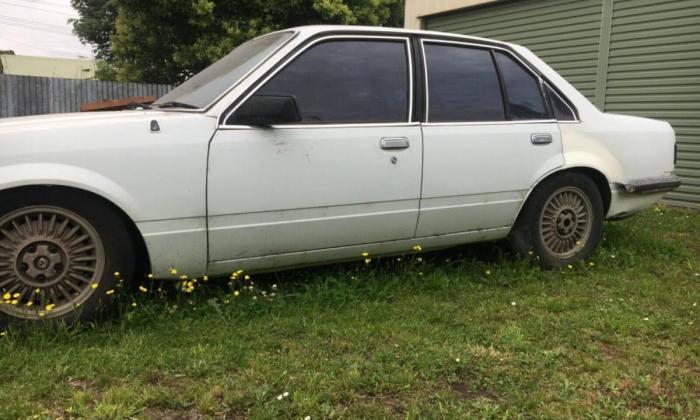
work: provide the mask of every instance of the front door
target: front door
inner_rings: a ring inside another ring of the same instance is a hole
[[[422,142],[420,125],[410,122],[412,103],[412,73],[408,38],[399,37],[362,37],[328,36],[314,41],[259,84],[252,96],[292,97],[296,103],[301,122],[270,127],[255,127],[238,124],[235,108],[211,140],[208,179],[209,260],[217,262],[411,238],[417,222],[421,180]]]
[[[531,186],[543,175],[564,164],[561,139],[557,122],[553,119],[543,95],[541,81],[510,53],[496,48],[443,41],[426,41],[423,45],[427,76],[428,108],[427,122],[423,125],[424,141],[424,173],[420,216],[416,236],[427,236],[484,229],[508,229],[514,221],[518,210]]]

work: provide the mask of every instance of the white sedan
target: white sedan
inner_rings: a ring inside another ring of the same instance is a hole
[[[383,255],[407,252],[418,244],[425,249],[510,237],[517,252],[536,254],[544,266],[561,266],[590,257],[600,238],[604,219],[621,218],[648,207],[681,183],[674,173],[675,135],[668,122],[602,113],[558,74],[525,47],[491,40],[432,32],[363,27],[315,26],[279,31],[248,41],[144,110],[6,118],[0,124],[0,319],[91,318],[115,282],[115,271],[128,281],[146,273],[165,278],[173,268],[192,277],[228,273],[239,269],[261,271],[360,258],[361,254]]]

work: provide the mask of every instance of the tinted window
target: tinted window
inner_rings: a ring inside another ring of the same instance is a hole
[[[546,86],[546,89],[555,118],[560,121],[572,121],[577,120],[572,110],[564,100],[555,92],[548,86]]]
[[[277,32],[251,40],[235,48],[232,52],[194,76],[155,102],[156,105],[173,101],[185,103],[200,108],[207,106],[233,85],[241,78],[292,37],[293,32]]]
[[[405,41],[373,41],[343,40],[325,42],[310,48],[283,69],[257,91],[255,95],[290,96],[294,98],[299,109],[302,123],[357,123],[406,122],[408,118],[408,64]],[[235,114],[231,123],[235,124]]]
[[[499,52],[495,52],[495,56],[502,76],[507,94],[510,120],[531,120],[548,119],[547,111],[542,96],[538,79],[535,77],[520,64],[507,55]]]
[[[425,44],[428,80],[428,121],[433,122],[487,121],[501,121],[505,119],[505,115],[498,77],[493,60],[489,51],[482,49],[434,44]]]

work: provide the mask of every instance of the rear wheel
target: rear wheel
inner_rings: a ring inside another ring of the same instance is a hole
[[[119,271],[126,276],[132,275],[134,264],[134,252],[125,224],[115,210],[106,203],[73,190],[51,188],[27,192],[11,192],[1,198],[0,213],[0,324],[12,320],[62,319],[69,323],[78,320],[90,320],[101,309],[108,307],[111,298],[105,293],[114,288],[116,280],[114,272]]]
[[[565,173],[546,180],[533,191],[525,206],[511,235],[511,242],[516,250],[522,254],[534,253],[538,256],[542,265],[548,267],[559,267],[588,258],[594,251],[601,237],[604,213],[601,195],[595,183],[585,175],[574,173]]]

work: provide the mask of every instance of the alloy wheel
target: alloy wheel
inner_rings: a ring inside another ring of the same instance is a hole
[[[12,212],[0,219],[0,296],[0,311],[18,318],[30,319],[59,317],[75,310],[91,296],[103,274],[105,261],[104,247],[96,230],[82,217],[65,209],[47,206],[26,207]]]
[[[574,187],[563,187],[554,192],[547,200],[540,216],[540,234],[546,248],[558,258],[568,258],[580,252],[585,246],[591,234],[593,213],[591,201],[583,191]]]

